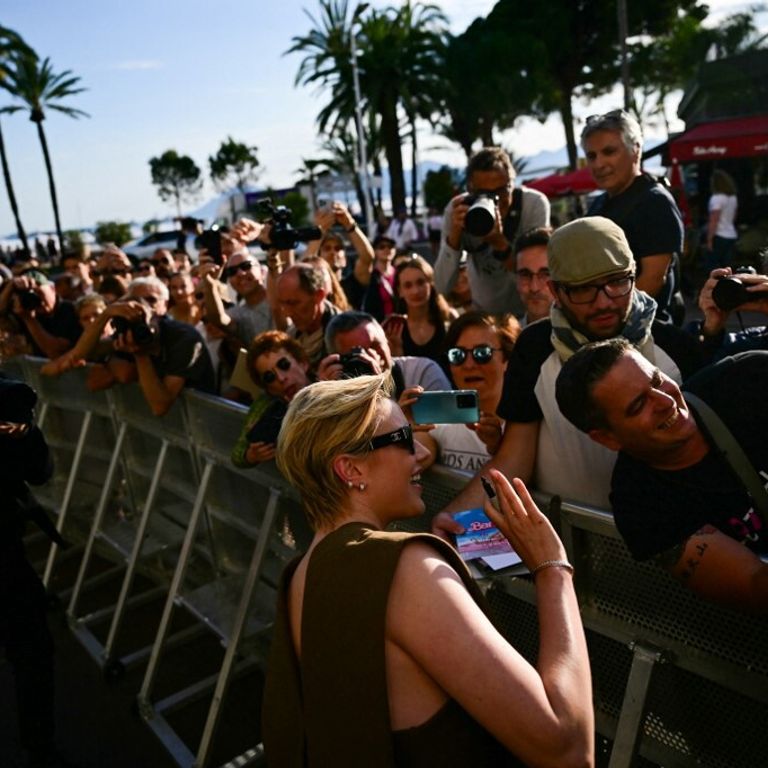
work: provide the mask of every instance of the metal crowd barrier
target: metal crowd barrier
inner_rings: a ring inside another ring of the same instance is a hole
[[[125,578],[109,636],[113,636],[129,603],[127,584],[149,552],[164,559],[166,579],[154,579],[166,601],[153,645],[141,653],[150,657],[138,698],[140,712],[180,766],[210,766],[212,742],[230,684],[241,670],[263,667],[278,575],[283,564],[308,540],[295,495],[269,464],[254,470],[237,470],[228,458],[246,412],[241,406],[195,393],[185,393],[169,416],[158,419],[150,414],[137,387],[118,387],[107,395],[114,431],[102,430],[115,444],[100,458],[103,483],[83,561],[84,567],[95,543],[110,537],[104,516],[116,478],[123,473],[132,510],[139,518],[130,545],[115,549],[125,561]],[[613,743],[609,768],[662,765],[673,768],[752,768],[766,763],[768,743],[768,621],[709,604],[686,591],[655,565],[635,563],[625,548],[608,513],[536,495],[559,529],[576,570],[575,580],[591,657],[597,732]],[[173,613],[182,612],[220,640],[224,653],[218,672],[157,699],[154,692],[162,660],[174,645],[170,630]],[[538,631],[535,592],[531,579],[503,574],[479,574],[500,629],[533,664],[536,660]],[[400,530],[425,530],[430,516],[462,489],[467,477],[437,467],[424,474],[425,518],[398,523]],[[56,394],[78,386],[75,379],[41,380],[27,359],[21,372],[39,388],[46,432],[56,408],[96,412],[89,400]],[[174,731],[167,717],[174,709],[213,692],[199,744],[190,746]],[[93,457],[83,449],[75,463],[82,421],[62,421],[60,458],[86,477]],[[247,765],[262,756],[256,745],[226,765]],[[146,536],[154,524],[171,537],[154,540]],[[95,653],[103,662],[113,648],[109,641]]]

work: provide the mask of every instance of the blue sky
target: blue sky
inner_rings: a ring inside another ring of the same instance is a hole
[[[160,201],[150,181],[148,159],[172,147],[189,156],[206,172],[207,158],[228,135],[257,147],[263,170],[260,182],[280,187],[294,183],[301,158],[317,156],[314,120],[324,98],[306,87],[293,88],[300,55],[284,56],[293,35],[306,33],[311,25],[303,9],[316,10],[317,0],[134,0],[3,0],[1,24],[19,32],[41,57],[49,56],[56,71],[72,69],[88,90],[68,103],[91,114],[89,119],[73,120],[49,111],[45,125],[53,160],[64,229],[93,225],[98,219],[143,220],[173,215],[172,207]],[[53,222],[43,161],[34,125],[22,113],[2,117],[2,127],[23,222],[27,230],[52,230]],[[504,138],[520,155],[563,146],[562,125],[553,117],[543,125],[526,123]],[[444,0],[440,3],[456,34],[493,7],[494,0]],[[424,159],[461,164],[463,155],[441,138],[423,136]],[[0,187],[0,235],[15,231],[4,189]],[[714,11],[741,9],[747,4],[728,0],[710,0]],[[207,181],[201,203],[215,193]]]

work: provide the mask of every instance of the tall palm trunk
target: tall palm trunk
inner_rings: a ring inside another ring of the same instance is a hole
[[[49,181],[49,187],[53,209],[57,236],[59,244],[59,251],[63,253],[64,244],[63,233],[60,221],[58,204],[53,173],[52,164],[44,131],[42,124],[42,118],[36,120],[32,118],[36,124],[45,162],[46,169]]]
[[[27,257],[31,256],[25,231],[21,222],[16,198],[11,178],[10,171],[5,150],[4,140],[1,126],[0,128],[0,161],[2,164],[3,175],[11,209],[15,220],[18,237],[21,241],[24,252]]]
[[[411,148],[412,152],[411,165],[411,217],[415,220],[417,213],[418,174],[418,156],[417,133],[416,118],[415,114],[409,114],[409,120],[411,127]]]
[[[390,189],[393,213],[405,206],[405,193],[404,176],[399,128],[397,114],[397,96],[392,93],[383,99],[382,109],[380,109],[381,121],[381,134],[390,177]]]

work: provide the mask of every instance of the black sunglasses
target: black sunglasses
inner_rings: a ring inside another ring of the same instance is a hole
[[[253,261],[246,260],[235,266],[224,268],[223,274],[225,278],[230,278],[237,274],[238,271],[247,272],[251,270],[253,266]]]
[[[374,450],[392,445],[398,446],[408,450],[411,454],[415,454],[415,450],[412,429],[410,425],[406,425],[398,429],[388,433],[374,437],[369,444],[369,450]]]
[[[447,355],[450,364],[455,365],[460,365],[464,363],[468,354],[471,354],[475,362],[482,365],[491,361],[494,351],[500,351],[500,348],[494,348],[488,344],[481,344],[470,349],[461,347],[454,347],[448,350]]]
[[[272,384],[277,378],[277,374],[272,370],[266,370],[261,376],[261,380],[266,385]],[[281,357],[276,363],[276,368],[286,373],[291,367],[292,363],[287,357]]]

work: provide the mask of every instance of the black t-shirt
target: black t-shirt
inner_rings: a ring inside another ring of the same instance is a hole
[[[66,339],[70,342],[70,346],[74,346],[82,331],[74,304],[70,302],[57,297],[53,312],[47,315],[38,313],[36,316],[39,323],[44,330],[53,336]],[[37,345],[23,323],[24,332],[32,345],[36,355],[47,356]]]
[[[159,319],[160,352],[151,358],[158,376],[162,378],[169,375],[183,377],[186,381],[185,386],[211,393],[215,391],[215,378],[212,363],[205,343],[199,332],[191,325],[164,316]]]
[[[552,329],[551,322],[547,317],[524,328],[518,339],[512,352],[506,370],[502,395],[497,411],[500,417],[510,422],[527,423],[539,421],[543,418],[542,410],[535,393],[535,387],[541,373],[542,365],[554,350],[551,340]],[[654,322],[651,330],[655,344],[665,351],[677,365],[684,380],[702,366],[703,358],[699,346],[690,335],[673,326],[662,323]]]
[[[665,187],[646,175],[639,175],[628,189],[618,195],[611,197],[606,193],[598,197],[591,205],[587,215],[591,216],[598,215],[611,219],[622,228],[637,263],[637,274],[642,275],[644,257],[662,254],[676,254],[667,272],[667,281],[659,296],[655,297],[659,306],[656,319],[668,322],[667,310],[673,293],[678,289],[675,283],[674,265],[683,247],[684,229],[681,214],[672,196]]]
[[[706,524],[713,525],[727,535],[759,552],[768,553],[768,534],[741,482],[707,435],[711,450],[699,463],[682,470],[672,471],[655,469],[620,452],[613,473],[611,499],[616,525],[634,557],[639,560],[649,559],[683,542]],[[704,370],[683,387],[703,399],[723,420],[763,479],[768,481],[768,411],[765,407],[765,398],[768,391],[768,352],[751,352],[726,359]]]

